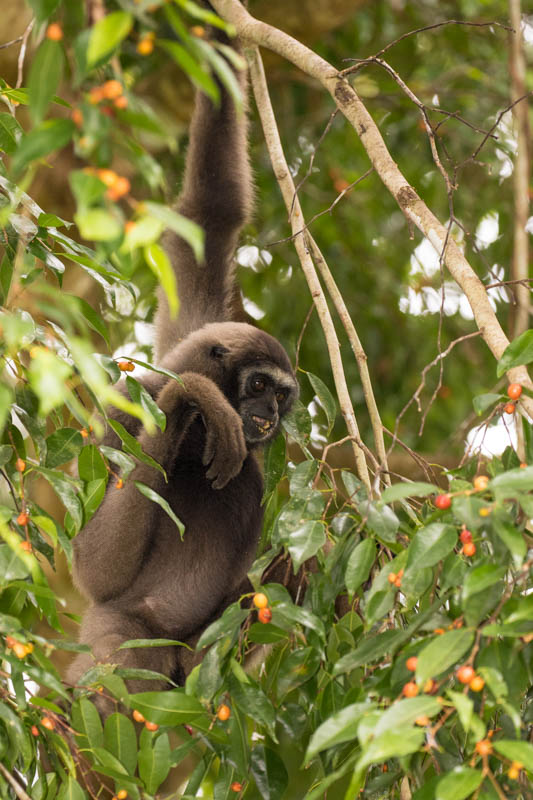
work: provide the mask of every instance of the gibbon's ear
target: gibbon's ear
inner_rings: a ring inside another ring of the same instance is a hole
[[[211,357],[219,360],[223,358],[230,350],[224,346],[220,345],[216,345],[211,348],[210,355]]]

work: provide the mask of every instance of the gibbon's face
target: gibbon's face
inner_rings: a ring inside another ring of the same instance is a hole
[[[275,364],[266,362],[256,364],[242,369],[239,375],[239,390],[238,411],[242,419],[245,439],[249,445],[263,445],[275,437],[279,430],[281,419],[290,409],[297,393],[297,386],[292,374],[286,372]]]

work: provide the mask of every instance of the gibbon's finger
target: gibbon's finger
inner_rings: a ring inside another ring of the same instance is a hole
[[[218,431],[211,425],[206,426],[206,440],[202,461],[203,465],[205,466],[209,464],[213,461],[215,454],[216,443],[218,436]]]

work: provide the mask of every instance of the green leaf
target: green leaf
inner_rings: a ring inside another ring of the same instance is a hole
[[[157,724],[173,726],[188,723],[204,713],[204,709],[197,699],[184,693],[181,689],[159,692],[147,692],[130,695],[131,706],[139,711],[150,721]]]
[[[440,491],[439,487],[433,484],[422,482],[413,482],[411,483],[398,483],[386,488],[383,492],[380,499],[380,503],[390,503],[408,497],[424,497]]]
[[[225,609],[221,617],[214,621],[202,634],[196,646],[197,652],[221,638],[228,635],[233,636],[238,632],[243,621],[248,617],[249,613],[248,609],[241,609],[237,604],[233,604]]]
[[[494,749],[505,757],[512,761],[518,761],[522,763],[529,773],[533,773],[533,745],[527,741],[517,740],[502,740],[493,741]]]
[[[144,452],[140,444],[134,436],[133,436],[116,420],[109,419],[108,423],[118,435],[122,442],[125,450],[146,464],[153,467],[164,474],[163,468],[153,459]]]
[[[117,239],[122,235],[122,225],[118,218],[108,211],[99,208],[95,208],[75,214],[74,218],[79,229],[81,236],[85,239],[95,241],[109,241]]]
[[[294,689],[308,681],[316,672],[320,664],[321,656],[319,651],[312,647],[305,647],[293,651],[281,663],[278,673],[277,688],[279,697],[281,698]]]
[[[76,732],[81,735],[80,747],[85,748],[103,747],[104,737],[102,723],[98,712],[92,702],[85,697],[81,697],[72,707],[72,718],[73,726]]]
[[[37,21],[40,23],[48,19],[54,12],[59,4],[60,0],[28,0],[28,2],[35,14]]]
[[[496,403],[502,401],[502,395],[493,393],[486,393],[474,397],[472,401],[475,413],[479,416],[482,414]]]
[[[57,800],[86,800],[86,795],[80,785],[72,776],[68,776],[64,782],[61,785],[59,792],[57,796]]]
[[[268,698],[260,688],[249,683],[241,683],[233,676],[231,676],[229,686],[233,702],[239,707],[242,712],[261,725],[265,727],[271,739],[277,743],[278,741],[275,730],[276,726],[276,714],[275,709],[270,698]]]
[[[152,417],[160,429],[164,431],[166,427],[166,415],[159,408],[151,396],[141,384],[130,376],[126,376],[126,383],[129,394],[133,402],[140,404]]]
[[[374,540],[370,538],[362,541],[354,548],[348,560],[345,571],[345,585],[351,597],[357,590],[368,578],[376,556],[376,546]]]
[[[45,466],[52,469],[70,461],[79,454],[83,446],[83,438],[78,430],[71,428],[63,428],[57,430],[46,438],[47,451],[46,454]]]
[[[419,717],[426,716],[430,717],[435,716],[442,711],[442,707],[435,697],[425,696],[403,699],[392,704],[383,714],[375,727],[374,734],[376,737],[389,730],[399,730],[407,726],[412,726]]]
[[[0,466],[3,466],[10,461],[13,455],[13,448],[8,445],[0,445]]]
[[[286,445],[284,436],[280,433],[274,440],[270,442],[265,449],[264,456],[264,472],[265,484],[263,497],[265,498],[275,490],[285,471],[286,455]]]
[[[83,316],[91,328],[101,336],[110,348],[110,344],[109,333],[105,324],[101,317],[95,312],[91,305],[82,298],[70,295],[69,296],[69,300],[76,306],[78,310]]]
[[[135,467],[135,462],[133,458],[122,451],[109,447],[101,445],[99,449],[101,454],[107,459],[116,464],[120,468],[123,479],[126,479]]]
[[[72,367],[53,353],[43,348],[36,348],[28,370],[30,385],[38,397],[41,414],[45,416],[53,409],[63,404],[70,392],[66,382],[72,372]]]
[[[382,657],[386,654],[391,654],[394,648],[400,645],[405,637],[405,632],[397,630],[388,630],[374,636],[370,636],[362,641],[362,643],[353,651],[349,652],[337,661],[333,669],[333,674],[337,675],[349,672],[364,664],[368,663]]]
[[[490,481],[488,488],[496,491],[501,495],[506,497],[515,496],[514,493],[521,491],[531,491],[533,488],[533,465],[528,467],[509,470],[498,475]]]
[[[167,501],[156,492],[144,484],[138,481],[134,481],[134,483],[139,492],[158,505],[162,508],[177,526],[181,539],[183,539],[183,535],[185,531],[185,527],[184,525],[174,512]]]
[[[438,781],[436,788],[435,800],[464,800],[472,794],[480,785],[483,780],[483,774],[478,770],[463,766],[458,766]]]
[[[29,575],[29,570],[26,565],[7,544],[0,544],[0,583],[4,584],[14,580],[23,579]]]
[[[98,449],[94,444],[84,446],[78,458],[78,473],[80,478],[84,481],[89,482],[97,480],[107,480],[108,474],[105,463]]]
[[[104,747],[117,758],[125,767],[130,775],[134,775],[137,764],[137,736],[135,732],[135,727],[131,719],[123,714],[115,713],[106,718],[104,729]]]
[[[41,474],[49,482],[56,493],[59,497],[72,518],[77,530],[81,527],[83,520],[82,510],[80,501],[71,483],[65,479],[63,473],[45,468],[35,466],[34,469]]]
[[[23,137],[16,152],[13,157],[12,166],[15,173],[19,172],[31,162],[41,158],[56,150],[60,149],[70,142],[76,126],[70,120],[62,119],[52,119],[44,122]]]
[[[133,24],[133,18],[131,14],[123,11],[117,11],[106,15],[97,22],[91,29],[88,43],[87,54],[87,64],[89,68],[93,67],[97,62],[110,55],[121,42],[129,33]]]
[[[324,526],[322,522],[314,520],[308,520],[289,533],[288,541],[288,547],[293,563],[294,574],[296,574],[303,563],[308,559],[315,555],[324,544],[326,538]]]
[[[502,580],[506,572],[506,567],[498,566],[495,564],[485,564],[469,571],[465,578],[462,591],[462,600],[463,604],[471,597],[476,594],[484,591],[494,584]]]
[[[419,652],[416,673],[417,682],[423,684],[429,678],[433,678],[449,669],[454,664],[471,648],[474,640],[474,633],[468,629],[451,630],[438,636]]]
[[[512,554],[517,560],[520,565],[527,554],[527,546],[522,532],[507,518],[501,518],[498,514],[494,514],[492,520],[493,529]]]
[[[316,728],[312,735],[308,745],[304,760],[304,766],[320,751],[341,743],[356,739],[358,726],[362,717],[377,707],[373,704],[366,702],[351,704],[335,713]]]
[[[419,569],[433,566],[451,552],[457,543],[457,531],[450,525],[439,523],[432,523],[416,531],[408,550],[407,568]]]
[[[252,642],[262,644],[275,643],[287,639],[289,635],[288,632],[271,623],[266,624],[260,623],[253,623],[248,632],[248,640]]]
[[[516,366],[530,364],[533,360],[533,330],[530,329],[524,332],[510,343],[505,350],[497,365],[497,377],[499,378],[510,369]]]
[[[215,82],[212,78],[184,47],[177,42],[170,40],[162,39],[158,39],[158,45],[169,53],[176,63],[185,71],[187,75],[195,85],[216,103],[219,101],[219,91]]]
[[[63,49],[61,43],[45,37],[32,59],[28,82],[28,94],[30,111],[34,124],[40,124],[55,94],[61,78],[63,67]]]
[[[105,478],[100,478],[88,481],[82,494],[84,518],[84,524],[86,524],[101,504],[105,493],[107,482],[107,473]]]
[[[154,795],[162,782],[166,779],[171,767],[170,756],[170,745],[168,735],[164,733],[156,738],[152,743],[146,736],[146,741],[138,752],[138,761],[139,775],[144,784],[148,794]]]
[[[8,154],[12,154],[15,150],[23,132],[23,130],[17,120],[10,114],[6,112],[0,112],[0,150],[2,150]]]
[[[470,731],[472,717],[474,708],[474,702],[468,695],[450,690],[446,693],[457,710],[460,721],[466,733]]]
[[[359,772],[371,764],[385,761],[391,758],[396,758],[407,755],[417,751],[423,744],[425,737],[425,731],[417,729],[408,729],[399,731],[392,730],[385,731],[378,736],[370,740],[369,744],[365,747],[361,756],[356,765],[356,772]]]
[[[166,253],[159,244],[153,244],[144,248],[145,261],[155,274],[159,282],[165,293],[168,303],[171,317],[175,318],[179,310],[179,302],[175,272]]]
[[[319,400],[320,404],[325,411],[328,422],[328,426],[327,435],[329,436],[333,428],[337,413],[337,404],[332,394],[324,382],[314,374],[307,372],[307,376],[315,393]]]
[[[289,779],[287,771],[285,766],[279,755],[273,750],[261,744],[257,744],[252,751],[251,758],[251,772],[255,781],[263,800],[279,800],[284,794],[287,788]]]

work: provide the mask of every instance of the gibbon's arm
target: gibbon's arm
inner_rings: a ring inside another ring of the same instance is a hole
[[[220,105],[216,108],[206,95],[198,93],[191,125],[183,187],[177,206],[179,212],[198,223],[205,231],[205,264],[198,265],[190,248],[182,239],[171,233],[167,233],[165,245],[177,277],[180,310],[176,320],[170,319],[166,300],[161,292],[159,298],[159,309],[155,320],[157,361],[181,339],[208,322],[229,321],[234,319],[233,307],[236,288],[234,281],[233,256],[240,230],[248,220],[252,203],[252,182],[247,150],[247,124],[245,112],[238,113],[232,99],[219,83]],[[244,72],[238,72],[237,77],[245,96],[246,78]]]
[[[140,462],[121,491],[110,485],[97,512],[74,540],[74,573],[76,582],[82,592],[94,601],[104,601],[121,594],[135,580],[158,529],[158,518],[164,512],[153,502],[140,493],[134,485],[134,481],[140,481],[164,496],[166,484],[163,475],[154,468]],[[215,489],[221,489],[240,472],[247,453],[241,419],[214,382],[197,373],[183,373],[184,387],[173,380],[168,381],[157,397],[157,403],[167,416],[167,429],[151,437],[143,430],[137,437],[144,451],[158,462],[165,469],[172,492],[172,472],[182,442],[196,414],[202,415],[206,430],[204,451],[197,458],[207,467],[206,476]]]

